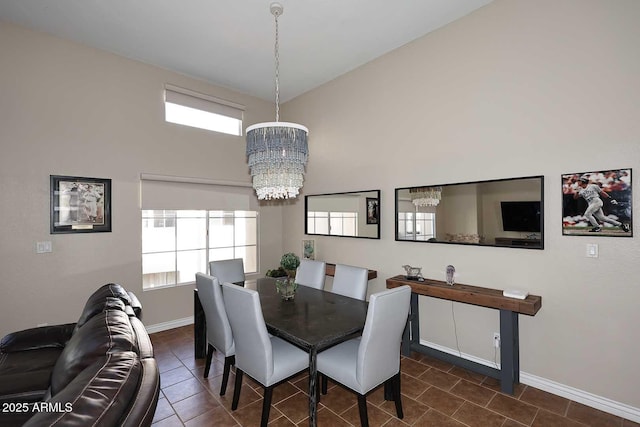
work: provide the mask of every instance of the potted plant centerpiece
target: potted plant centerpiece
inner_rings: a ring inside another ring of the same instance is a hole
[[[280,263],[282,269],[286,271],[287,275],[287,279],[280,279],[276,280],[276,287],[281,296],[285,300],[289,300],[294,298],[297,287],[295,280],[296,269],[300,264],[300,260],[298,256],[293,253],[287,253],[282,256]]]

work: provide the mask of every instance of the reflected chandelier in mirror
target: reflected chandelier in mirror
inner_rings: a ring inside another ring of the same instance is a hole
[[[314,235],[336,236],[357,238],[380,239],[380,190],[369,190],[338,193],[311,195],[305,196],[305,234]]]
[[[395,189],[396,214],[395,223],[397,241],[410,241],[434,243],[448,243],[487,246],[495,246],[540,249],[544,248],[543,192],[544,176],[532,176],[527,177],[449,184],[400,188]]]

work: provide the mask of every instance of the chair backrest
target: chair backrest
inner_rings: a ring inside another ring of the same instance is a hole
[[[333,282],[332,292],[338,294],[357,299],[365,300],[367,291],[368,281],[368,269],[364,268],[345,265],[340,264],[336,264]]]
[[[326,275],[326,263],[323,261],[308,260],[302,259],[296,273],[296,278],[295,280],[298,284],[319,289],[323,289]]]
[[[234,340],[224,303],[221,287],[218,278],[200,273],[196,273],[196,286],[198,290],[198,295],[205,314],[207,335],[208,342],[227,356],[233,355]]]
[[[237,367],[264,385],[273,374],[273,355],[271,342],[266,327],[258,294],[256,291],[228,283],[223,283],[223,296],[235,342],[235,363]]]
[[[371,295],[364,329],[358,351],[358,358],[356,368],[356,378],[365,390],[369,390],[390,378],[399,372],[400,366],[400,347],[404,328],[408,319],[411,291],[409,286],[405,285],[377,293]]]
[[[244,282],[245,278],[243,260],[242,258],[212,261],[209,263],[210,275],[216,277],[220,283],[228,282],[233,283]]]

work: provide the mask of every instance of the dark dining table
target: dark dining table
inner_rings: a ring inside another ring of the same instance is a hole
[[[317,354],[321,351],[360,334],[363,330],[366,318],[368,302],[305,286],[299,285],[294,300],[284,301],[276,291],[274,278],[262,278],[255,281],[248,280],[244,283],[245,287],[256,290],[259,294],[264,319],[269,333],[293,344],[309,353],[309,425],[315,427],[317,423],[318,388],[316,384],[317,370]],[[204,333],[195,331],[197,335]]]

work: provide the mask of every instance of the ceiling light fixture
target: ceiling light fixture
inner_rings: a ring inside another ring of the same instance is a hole
[[[409,190],[411,199],[413,204],[417,207],[433,206],[434,207],[438,205],[441,199],[442,187],[420,187],[418,188],[412,188]]]
[[[248,163],[253,181],[253,185],[259,200],[283,199],[294,198],[299,194],[299,190],[303,185],[303,177],[308,157],[308,129],[304,126],[293,123],[279,121],[279,67],[278,18],[283,12],[283,6],[279,3],[275,2],[270,4],[270,9],[275,18],[275,88],[276,122],[259,123],[248,127],[246,133]]]

